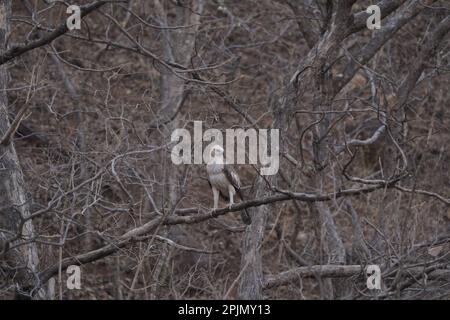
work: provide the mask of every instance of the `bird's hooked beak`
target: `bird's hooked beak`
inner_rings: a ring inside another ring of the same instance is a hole
[[[217,163],[223,161],[223,155],[224,151],[220,146],[216,146],[211,149],[210,156],[212,161]]]

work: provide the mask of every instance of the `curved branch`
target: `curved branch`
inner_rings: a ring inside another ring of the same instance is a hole
[[[264,282],[264,288],[267,289],[290,283],[300,278],[309,278],[318,276],[324,278],[339,278],[363,275],[363,273],[365,266],[361,265],[312,265],[314,266],[303,267],[299,267],[282,272],[276,275],[271,275],[266,278]],[[411,277],[414,281],[414,277],[424,275],[428,275],[428,278],[448,277],[450,274],[450,270],[437,266],[432,266],[428,268],[416,267],[408,268],[408,272],[404,275]]]
[[[50,43],[57,38],[69,31],[66,24],[65,20],[61,25],[52,32],[37,40],[24,45],[17,46],[13,46],[2,54],[0,56],[0,65],[1,65],[29,51],[42,46],[46,45]],[[93,3],[82,6],[80,6],[80,13],[81,19],[110,1],[98,1]]]
[[[117,251],[131,242],[142,241],[142,236],[153,231],[159,225],[193,224],[201,222],[232,212],[240,211],[246,208],[261,206],[266,204],[290,200],[294,199],[307,202],[326,201],[345,196],[363,194],[372,192],[378,189],[394,187],[398,179],[386,184],[382,184],[374,186],[357,189],[349,189],[321,195],[304,193],[297,193],[286,191],[280,191],[284,193],[259,199],[250,200],[234,205],[230,208],[228,207],[199,214],[195,214],[187,216],[177,216],[175,211],[175,215],[167,217],[160,217],[150,221],[139,227],[133,229],[127,232],[116,241],[105,246],[76,256],[65,258],[59,263],[46,269],[40,273],[41,283],[45,283],[53,276],[58,273],[60,266],[63,270],[72,265],[81,265],[89,263],[110,255]],[[186,213],[184,209],[179,210]]]
[[[319,195],[319,194],[298,193],[287,191],[279,191],[283,193],[263,198],[251,200],[235,204],[230,209],[229,207],[198,214],[200,210],[195,208],[189,209],[179,209],[174,211],[174,215],[166,217],[159,217],[127,232],[117,239],[118,240],[105,246],[76,256],[65,258],[59,263],[48,268],[40,273],[41,284],[46,283],[49,279],[58,273],[60,265],[63,270],[72,265],[81,265],[96,261],[104,257],[109,256],[130,243],[145,240],[143,236],[155,230],[158,225],[195,224],[232,212],[237,212],[247,208],[260,206],[271,203],[296,199],[297,200],[307,202],[318,202],[327,201],[346,196],[353,196],[370,193],[379,189],[388,188],[397,188],[402,191],[409,191],[402,188],[398,188],[396,184],[402,177],[382,184],[356,189],[348,189],[336,192]],[[191,212],[191,215],[183,216],[177,214],[187,214]]]

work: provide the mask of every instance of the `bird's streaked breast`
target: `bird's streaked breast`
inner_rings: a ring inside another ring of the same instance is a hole
[[[230,184],[226,176],[223,171],[223,165],[221,164],[208,164],[207,167],[208,179],[212,186],[213,186],[226,195],[228,194],[228,188]]]

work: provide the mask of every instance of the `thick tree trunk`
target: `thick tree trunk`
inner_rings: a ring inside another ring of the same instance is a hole
[[[0,236],[9,248],[16,247],[12,249],[4,248],[4,252],[0,254],[0,266],[9,276],[8,278],[13,280],[17,298],[30,298],[38,291],[37,270],[39,261],[35,242],[15,247],[19,244],[33,238],[34,232],[32,221],[28,220],[23,223],[23,219],[29,216],[29,203],[25,192],[23,175],[12,138],[0,146],[0,228],[7,231],[0,234]],[[0,70],[0,133],[2,137],[10,126],[8,115],[8,101],[6,91],[9,77],[6,65],[1,65]],[[9,32],[9,20],[11,12],[11,4],[9,0],[2,0],[0,4],[0,47],[1,53],[6,51]],[[6,279],[0,279],[3,284]]]
[[[253,300],[259,300],[263,299],[262,288],[263,290],[263,271],[261,249],[264,237],[267,217],[270,209],[270,205],[265,205],[258,208],[257,214],[251,214],[252,222],[247,228],[244,239],[241,261],[241,276],[239,284],[238,297],[240,299]],[[264,196],[267,191],[264,187],[265,183],[263,177],[259,177],[256,181],[256,192],[253,198],[259,198]]]
[[[323,79],[325,66],[328,58],[336,51],[340,43],[344,38],[351,22],[351,10],[354,0],[346,0],[339,3],[328,28],[314,47],[302,61],[299,67],[287,85],[281,103],[275,104],[272,112],[274,119],[272,127],[280,129],[280,152],[285,151],[284,140],[289,124],[289,120],[292,116],[302,95],[308,92],[319,94],[331,88],[323,88],[324,83]],[[263,268],[260,253],[253,253],[256,247],[259,251],[263,241],[263,232],[266,222],[267,206],[260,206],[252,217],[252,221],[257,216],[261,216],[247,228],[244,243],[244,250],[241,261],[242,275],[240,281],[239,297],[243,299],[262,299]],[[327,240],[338,238],[337,232],[330,234],[330,230],[335,231],[334,222],[327,207],[323,207],[322,216],[326,223],[326,227],[328,235]],[[326,156],[324,151],[327,140],[323,139],[315,155],[316,163]],[[256,194],[261,196],[268,193],[266,183],[259,181],[256,186]],[[270,176],[266,180],[271,186],[276,185],[277,181],[276,177]],[[342,261],[342,247],[338,244],[338,248],[332,248]],[[250,268],[245,266],[251,263]]]

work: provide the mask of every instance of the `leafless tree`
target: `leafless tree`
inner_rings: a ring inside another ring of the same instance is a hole
[[[0,0],[0,177],[0,298],[61,299],[91,298],[116,299],[267,299],[449,299],[450,211],[450,157],[449,140],[450,4],[444,0],[380,0],[381,29],[367,29],[369,0],[278,0],[80,1],[81,30],[68,30],[66,2],[60,1]],[[280,129],[280,169],[275,176],[262,176],[257,165],[239,165],[246,201],[212,211],[212,197],[203,165],[176,165],[171,162],[172,132],[179,127],[192,131],[194,121],[203,121],[203,128]],[[366,286],[366,266],[378,265],[382,272],[382,289],[372,290]],[[81,290],[70,290],[66,285],[66,270],[70,265],[81,266]],[[241,225],[237,212],[247,208],[253,217],[250,226]]]

